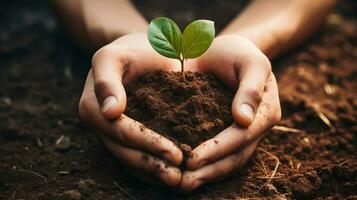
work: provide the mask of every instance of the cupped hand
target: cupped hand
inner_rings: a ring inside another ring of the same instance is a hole
[[[123,114],[126,106],[126,97],[124,86],[146,73],[159,69],[171,71],[179,71],[179,65],[172,60],[161,56],[153,50],[144,34],[137,34],[122,37],[110,44],[97,51],[92,60],[92,67],[88,74],[81,99],[79,105],[79,111],[80,117],[96,131],[109,151],[124,165],[140,178],[149,181],[157,182],[174,187],[180,183],[182,172],[177,166],[181,163],[183,158],[182,153],[178,147],[171,141],[149,129],[140,123]]]
[[[183,173],[180,185],[180,189],[187,192],[195,189],[203,184],[216,181],[230,175],[235,171],[242,167],[254,151],[259,141],[272,126],[280,120],[281,114],[277,84],[274,76],[272,72],[270,63],[266,56],[256,47],[249,41],[241,37],[232,35],[225,35],[216,38],[207,52],[197,59],[187,62],[188,70],[204,73],[213,73],[236,93],[232,103],[232,113],[235,123],[214,137],[201,144],[192,151],[186,163],[188,170]]]

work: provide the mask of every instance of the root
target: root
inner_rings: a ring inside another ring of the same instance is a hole
[[[265,164],[259,155],[259,160],[261,164],[261,166],[259,166],[262,171],[265,175],[266,176],[268,176],[267,170],[266,169]]]
[[[280,164],[280,162],[279,158],[267,151],[261,148],[256,149],[260,151],[261,151],[269,155],[272,159],[276,160],[276,164],[274,168],[274,169],[269,177],[265,183],[261,186],[257,192],[258,192],[265,186],[271,182],[271,181],[275,176]]]
[[[34,175],[43,179],[45,183],[46,181],[47,183],[47,178],[44,176],[36,172],[28,170],[24,170],[20,169],[17,171],[22,172]]]

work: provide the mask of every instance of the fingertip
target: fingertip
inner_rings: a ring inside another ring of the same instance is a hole
[[[176,147],[171,150],[171,151],[163,153],[163,157],[174,165],[178,166],[179,165],[181,164],[183,160],[183,156],[182,152],[179,148],[175,146]]]
[[[163,181],[169,186],[172,187],[176,187],[180,184],[182,177],[182,172],[178,168],[166,166],[165,167],[169,169],[167,169],[167,173],[164,174],[164,177],[162,177]]]
[[[175,154],[177,155],[175,156],[176,158],[174,161],[176,165],[180,165],[182,163],[183,159],[183,155],[182,151],[177,148],[177,152]]]
[[[195,177],[194,172],[191,172],[187,171],[189,172],[184,172],[182,175],[182,179],[179,186],[180,190],[184,193],[188,193],[199,187],[199,186],[203,184],[203,182]]]
[[[195,152],[191,152],[191,154],[190,154],[188,159],[186,161],[186,167],[190,170],[195,170],[199,168],[205,164],[205,162],[203,160],[199,159],[197,154]]]
[[[125,102],[123,100],[119,101],[118,100],[115,96],[110,96],[106,98],[105,98],[103,102],[101,107],[101,111],[106,119],[107,119],[111,120],[119,117],[124,111],[125,106]]]
[[[238,124],[242,126],[247,127],[253,122],[254,118],[254,110],[252,106],[246,103],[244,103],[240,105],[239,104],[238,108],[234,107],[232,107],[232,114],[234,121]]]
[[[196,160],[191,158],[191,157],[187,159],[186,162],[186,167],[190,170],[196,170],[198,167]]]

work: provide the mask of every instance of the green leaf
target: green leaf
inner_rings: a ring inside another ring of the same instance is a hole
[[[198,20],[189,24],[185,29],[183,33],[182,40],[181,52],[184,59],[193,58],[195,58],[201,55],[208,49],[212,42],[214,38],[215,34],[214,22],[209,20]]]
[[[166,57],[178,59],[180,59],[180,53],[182,34],[179,28],[175,22],[168,18],[164,17],[153,19],[149,25],[147,33],[149,41],[152,47],[160,54]]]

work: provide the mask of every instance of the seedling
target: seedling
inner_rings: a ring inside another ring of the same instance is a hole
[[[170,19],[165,17],[160,17],[151,21],[149,25],[147,33],[149,41],[152,47],[160,54],[166,57],[180,60],[181,66],[181,72],[184,80],[185,80],[184,67],[184,61],[187,59],[191,59],[196,58],[203,54],[207,50],[211,44],[214,38],[215,34],[214,22],[209,20],[197,20],[192,22],[186,27],[182,34],[180,29],[176,23]]]

